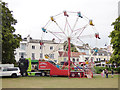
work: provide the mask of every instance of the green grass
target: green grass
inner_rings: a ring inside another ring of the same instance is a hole
[[[103,78],[99,75],[97,76],[93,76],[95,77],[91,79],[85,78],[73,78],[69,79],[68,77],[27,77],[11,78],[3,78],[2,81],[2,87],[5,88],[118,88],[118,75],[114,75],[114,78],[111,78],[111,75],[109,75],[109,78]]]

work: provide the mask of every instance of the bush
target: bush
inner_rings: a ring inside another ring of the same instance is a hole
[[[119,67],[115,69],[117,70],[116,71],[120,74],[120,67]]]
[[[114,74],[118,74],[118,72],[116,71],[114,71]],[[108,74],[111,74],[111,71],[108,71]]]
[[[95,71],[96,74],[100,74],[103,70],[107,69],[111,75],[111,69],[113,69],[115,74],[120,73],[120,67],[116,68],[111,67],[113,68],[111,68],[105,67],[94,67]]]
[[[100,74],[100,73],[107,68],[104,67],[94,67],[95,71],[96,74]]]
[[[14,65],[14,67],[18,67],[18,64],[17,61]]]

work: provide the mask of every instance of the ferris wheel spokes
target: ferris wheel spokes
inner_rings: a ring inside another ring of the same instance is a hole
[[[55,22],[56,24],[63,33],[66,37],[67,35],[66,34],[58,24],[59,23]]]
[[[79,37],[88,25],[89,24],[86,25],[82,28],[80,28],[74,31],[71,35],[72,38],[76,36],[77,37]]]
[[[79,17],[78,16],[72,29],[73,31],[78,21]]]

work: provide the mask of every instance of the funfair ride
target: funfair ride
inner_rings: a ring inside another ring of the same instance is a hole
[[[55,41],[53,42],[62,43],[63,43],[67,41],[67,44],[66,42],[68,49],[67,48],[68,52],[68,77],[70,77],[70,73],[71,71],[70,72],[71,52],[71,42],[75,47],[78,46],[85,44],[84,45],[87,43],[90,44],[86,47],[90,49],[88,50],[92,50],[92,45],[94,45],[95,46],[97,38],[98,39],[100,39],[99,34],[95,28],[95,26],[92,21],[92,20],[86,17],[85,15],[81,14],[81,12],[77,12],[63,11],[63,12],[58,14],[54,16],[51,16],[50,19],[44,27],[42,27],[42,31],[43,31],[41,39],[40,45],[44,45],[43,44],[42,40],[47,39],[51,39]],[[89,57],[88,62],[87,60],[88,68],[87,66],[87,70],[86,74],[87,72],[88,78],[91,75],[93,66],[93,60],[91,58],[93,53],[94,54],[98,50],[94,50]],[[46,58],[50,57],[48,56],[50,55],[45,55]],[[55,49],[54,49],[55,52],[57,50]],[[56,46],[57,49],[58,46],[60,45]]]

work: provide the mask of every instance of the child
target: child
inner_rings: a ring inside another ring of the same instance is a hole
[[[103,72],[101,72],[101,76],[103,77]]]
[[[102,74],[103,72],[103,77],[105,77],[105,71],[103,69]]]

